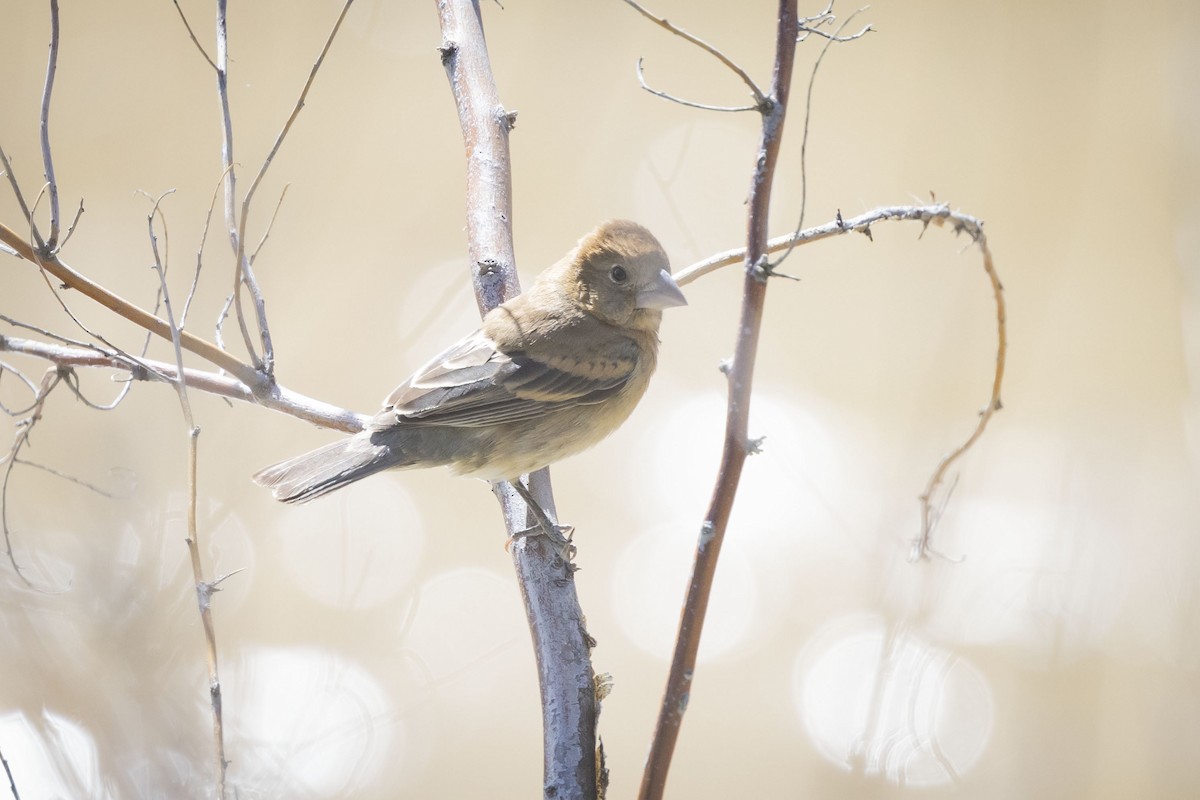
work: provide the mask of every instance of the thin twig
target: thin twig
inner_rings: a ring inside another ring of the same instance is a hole
[[[57,256],[43,258],[21,237],[0,223],[0,240],[11,248],[21,257],[35,264],[58,279],[64,284],[141,327],[169,341],[172,337],[168,323],[134,304],[127,301],[70,267]],[[257,391],[262,387],[256,371],[217,346],[186,331],[179,332],[183,347],[235,376],[249,387]]]
[[[85,210],[84,205],[84,200],[81,198],[75,215],[58,247],[60,251],[64,248],[75,231],[78,224]]]
[[[225,177],[224,172],[215,186],[208,210],[205,219],[196,255],[196,265],[191,286],[187,295],[180,318],[180,327],[185,329],[188,312],[197,290],[203,263],[203,255],[217,199]],[[219,339],[220,325],[218,321],[217,331],[218,335],[217,345],[224,349],[223,343]]]
[[[228,90],[228,55],[227,0],[217,0],[216,29],[217,50],[216,63],[216,73],[218,97],[221,114],[222,137],[221,152],[224,182],[224,218],[231,247],[235,260],[231,300],[234,306],[245,348],[255,370],[266,371],[249,330],[241,304],[241,287],[246,275],[241,257],[242,249],[236,211],[236,171],[234,167],[233,152],[234,142]]]
[[[341,11],[331,29],[294,106],[242,201],[235,251],[241,278],[239,283],[246,285],[254,305],[262,352],[262,368],[267,375],[272,375],[274,367],[274,352],[266,316],[264,299],[252,269],[253,258],[247,258],[245,251],[245,241],[248,217],[254,195],[292,126],[305,104],[307,96],[320,69],[354,0],[345,0]],[[239,285],[235,285],[235,303],[241,323],[241,314]]]
[[[665,19],[655,15],[635,0],[623,0],[645,17],[661,27],[697,46],[717,59],[738,76],[749,89],[754,100],[754,106],[759,109],[768,101],[761,90],[747,72],[717,48],[705,41],[687,32]]]
[[[91,483],[43,464],[23,459],[16,459],[14,463],[40,470],[66,481],[76,484],[93,492],[107,498],[115,498],[114,494],[103,489]]]
[[[53,86],[56,73],[59,44],[59,15],[58,0],[50,0],[51,36],[48,61],[40,112],[40,139],[45,177],[49,185],[50,205],[50,231],[44,247],[48,253],[56,252],[60,231],[60,206],[49,136],[49,114]]]
[[[749,199],[749,219],[742,306],[734,357],[727,374],[729,381],[725,439],[716,485],[699,534],[690,581],[681,614],[675,649],[639,793],[641,800],[659,800],[663,795],[670,765],[690,695],[700,641],[715,572],[744,463],[751,447],[748,432],[752,381],[768,280],[766,248],[771,192],[782,137],[792,77],[798,27],[797,0],[779,0],[774,65],[770,97],[762,102],[762,128]]]
[[[249,261],[253,265],[263,247],[266,243],[272,230],[285,197],[290,184],[285,184],[266,228],[259,242],[249,257]]]
[[[21,450],[28,445],[32,431],[41,419],[46,400],[61,381],[60,369],[52,368],[45,372],[35,395],[34,401],[28,415],[17,423],[13,442],[7,455],[0,458],[0,464],[4,464],[4,473],[0,485],[0,525],[4,538],[6,555],[15,572],[28,587],[38,589],[26,575],[16,559],[12,544],[12,533],[8,518],[8,493],[11,476],[19,458]]]
[[[964,230],[974,238],[983,255],[983,265],[992,287],[996,310],[998,345],[991,394],[987,404],[981,412],[978,423],[972,432],[962,443],[939,462],[919,499],[921,507],[921,529],[918,536],[913,542],[910,559],[914,561],[927,557],[931,553],[930,540],[937,516],[933,513],[934,495],[952,464],[965,454],[981,437],[994,414],[1002,408],[1001,393],[1005,370],[1007,350],[1006,309],[1003,294],[1003,286],[995,269],[992,255],[981,224],[973,220],[974,225],[963,222],[955,230]]]
[[[182,376],[188,387],[210,394],[261,406],[319,426],[348,433],[355,433],[363,429],[370,417],[305,396],[275,384],[268,393],[255,393],[241,381],[218,373],[186,368]],[[63,347],[21,338],[0,336],[0,352],[7,351],[45,360],[64,367],[112,368],[124,372],[126,380],[176,382],[180,378],[175,364],[147,359],[135,359],[91,345],[83,347]]]
[[[884,221],[919,221],[926,230],[930,224],[940,227],[949,226],[955,234],[966,233],[980,249],[983,268],[992,289],[996,318],[997,351],[990,396],[973,431],[961,444],[939,461],[919,499],[921,508],[921,528],[910,555],[911,560],[921,559],[936,551],[931,548],[930,539],[938,517],[934,510],[935,494],[953,463],[963,456],[982,435],[995,412],[1002,408],[1001,393],[1006,365],[1007,349],[1006,307],[1002,282],[995,267],[982,222],[973,216],[951,210],[947,203],[922,206],[895,206],[879,208],[850,219],[837,218],[829,223],[772,239],[768,243],[766,252],[774,252],[849,233],[870,234],[871,226]],[[739,248],[716,254],[676,272],[677,283],[685,285],[720,268],[745,261],[746,248]]]
[[[199,428],[195,425],[186,384],[182,379],[173,382],[176,389],[185,423],[188,440],[188,511],[187,518],[188,534],[186,542],[189,551],[199,610],[205,637],[216,766],[216,793],[218,800],[225,800],[227,761],[225,757],[223,733],[222,692],[219,678],[216,636],[210,599],[216,585],[205,580],[198,541],[197,510],[197,455]],[[160,280],[164,310],[171,329],[177,374],[182,375],[184,371],[182,346],[171,303],[166,277],[166,265],[160,255],[154,221],[157,214],[161,216],[160,203],[171,192],[167,192],[159,197],[147,219],[149,237],[154,260],[154,268]]]
[[[17,180],[9,158],[2,147],[0,147],[0,161],[3,165],[5,175],[13,191],[24,220],[33,230],[32,240],[37,243],[39,249],[44,248],[44,242],[37,228],[31,211]],[[12,250],[12,244],[5,244]]]
[[[203,46],[199,41],[179,4],[178,0],[172,0],[175,7],[193,43],[207,62],[214,70],[218,69],[216,65],[206,51]]]
[[[646,82],[643,67],[644,58],[638,58],[636,70],[639,83],[644,90],[659,97],[684,106],[710,111],[725,112],[733,112],[754,111],[759,108],[754,105],[750,105],[734,107],[720,106],[691,101],[652,87]]]
[[[800,148],[800,210],[795,230],[799,231],[803,229],[806,211],[808,181],[807,180],[807,147],[809,139],[813,93],[818,72],[822,62],[830,47],[836,41],[847,41],[857,38],[870,29],[869,25],[857,36],[846,39],[840,39],[835,35],[828,38],[814,62],[809,77],[805,99],[805,105]],[[776,267],[784,262],[790,255],[795,245],[793,244],[773,263]],[[842,22],[836,32],[838,35],[862,9],[858,9]],[[823,15],[823,19],[833,19],[829,14],[833,6],[832,0]],[[801,31],[806,29],[801,25]]]

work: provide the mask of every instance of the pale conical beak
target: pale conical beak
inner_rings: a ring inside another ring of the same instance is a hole
[[[687,305],[686,298],[678,285],[671,275],[665,269],[660,271],[655,281],[648,287],[637,292],[635,299],[636,308],[655,309],[663,309],[671,307]]]

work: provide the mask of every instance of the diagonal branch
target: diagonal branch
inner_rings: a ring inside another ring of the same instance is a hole
[[[43,258],[19,235],[0,223],[0,240],[24,259],[37,265],[69,287],[143,328],[168,341],[172,340],[171,326],[164,320],[113,293],[67,265],[56,256]],[[262,383],[256,371],[217,346],[186,331],[178,331],[182,348],[201,356],[216,366],[229,372],[253,390],[257,391]]]
[[[671,23],[666,18],[658,17],[635,0],[623,0],[629,5],[645,17],[661,27],[697,46],[717,59],[738,76],[749,89],[755,102],[754,107],[760,109],[767,100],[762,91],[746,71],[733,61],[716,47]]]

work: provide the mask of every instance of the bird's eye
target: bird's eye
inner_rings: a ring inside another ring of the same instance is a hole
[[[614,283],[621,284],[627,281],[628,275],[626,269],[620,265],[614,265],[610,271],[610,276]]]

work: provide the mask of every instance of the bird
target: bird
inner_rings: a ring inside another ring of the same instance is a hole
[[[445,466],[458,475],[510,482],[520,491],[519,477],[591,447],[609,435],[628,418],[646,390],[657,361],[662,310],[687,303],[671,273],[669,260],[659,241],[643,225],[627,220],[608,220],[589,232],[559,261],[542,272],[526,291],[488,311],[479,328],[429,361],[394,389],[361,432],[261,470],[252,479],[284,503],[304,503],[383,470]]]

